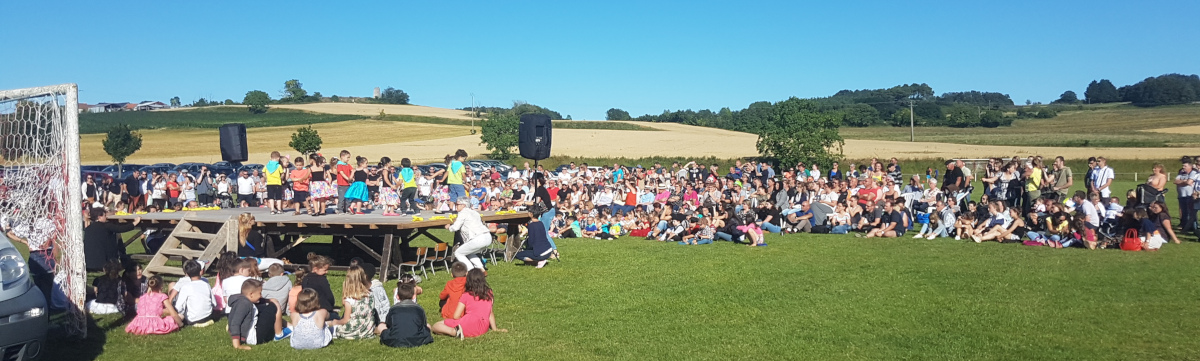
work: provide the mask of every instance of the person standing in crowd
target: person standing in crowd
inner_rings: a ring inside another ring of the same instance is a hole
[[[1182,231],[1187,232],[1194,232],[1196,224],[1195,198],[1197,195],[1196,188],[1200,186],[1200,172],[1195,169],[1194,159],[1188,157],[1181,158],[1182,166],[1174,180],[1177,190],[1178,203],[1180,210],[1180,220]]]
[[[250,177],[248,171],[243,169],[241,170],[236,184],[237,200],[241,207],[253,207],[257,206],[255,196],[255,186],[253,178]]]
[[[1110,186],[1115,178],[1115,174],[1113,169],[1107,166],[1107,160],[1103,157],[1096,157],[1096,165],[1091,175],[1091,184],[1089,192],[1098,193],[1101,197],[1105,198],[1109,197],[1111,193]]]
[[[198,203],[202,206],[210,206],[214,204],[215,189],[213,176],[207,165],[205,165],[200,167],[200,173],[196,179],[195,190]]]
[[[138,170],[134,170],[127,178],[120,183],[122,198],[126,205],[125,211],[131,214],[135,213],[139,206],[144,205],[144,199],[142,196],[142,190],[140,182],[143,173]]]
[[[1044,178],[1043,169],[1041,158],[1034,158],[1032,162],[1025,166],[1024,174],[1025,182],[1025,196],[1023,202],[1023,214],[1028,214],[1032,208],[1034,203],[1038,201],[1041,197],[1041,191]]]
[[[1065,195],[1074,184],[1073,181],[1073,174],[1071,168],[1065,165],[1065,159],[1061,156],[1056,156],[1053,166],[1054,169],[1050,178],[1052,182],[1050,189],[1054,195],[1052,199],[1056,201],[1062,201]]]

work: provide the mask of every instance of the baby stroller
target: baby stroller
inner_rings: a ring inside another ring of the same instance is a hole
[[[1123,238],[1123,232],[1119,225],[1119,219],[1115,219],[1102,221],[1097,231],[1097,239],[1098,247],[1102,248],[1106,248],[1110,246],[1119,247],[1120,243]]]

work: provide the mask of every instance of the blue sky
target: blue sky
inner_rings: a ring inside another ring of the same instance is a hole
[[[454,108],[470,106],[472,92],[479,104],[506,106],[518,99],[550,108],[577,119],[603,119],[606,110],[616,106],[636,115],[679,109],[740,109],[755,101],[830,95],[841,89],[883,88],[905,83],[928,83],[937,92],[976,90],[1009,93],[1015,102],[1053,100],[1066,89],[1082,94],[1089,81],[1106,77],[1120,86],[1165,73],[1200,74],[1200,1],[975,1],[933,2],[911,1],[690,1],[668,2],[638,1],[380,1],[317,2],[295,1],[122,2],[74,1],[53,2],[7,1],[0,4],[0,89],[76,82],[83,102],[98,102],[211,98],[241,100],[247,90],[260,89],[277,97],[286,79],[300,79],[306,89],[327,95],[370,96],[372,88],[392,86],[407,91],[415,104]]]

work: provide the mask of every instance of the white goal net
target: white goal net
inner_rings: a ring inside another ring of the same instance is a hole
[[[0,214],[5,230],[13,232],[33,249],[43,250],[40,256],[49,258],[54,265],[56,289],[64,291],[73,306],[68,306],[66,332],[85,337],[87,321],[84,309],[86,280],[82,234],[83,225],[78,120],[77,87],[74,83],[54,86],[0,91]]]

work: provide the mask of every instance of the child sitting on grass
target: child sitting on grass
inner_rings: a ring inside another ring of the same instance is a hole
[[[332,291],[326,275],[333,261],[328,257],[309,252],[308,257],[311,272],[302,279],[301,286],[305,289],[313,289],[317,294],[322,309],[326,310],[328,319],[336,319],[340,318],[334,307],[334,303],[335,297]]]
[[[299,294],[305,289],[301,284],[304,278],[309,272],[307,266],[299,266],[293,274],[295,278],[294,286],[289,290],[286,305],[286,314],[290,315],[296,312],[296,304]]]
[[[95,315],[118,314],[123,314],[125,310],[125,304],[126,286],[120,275],[122,268],[120,262],[114,259],[107,262],[103,267],[104,274],[94,279],[92,283],[95,298],[87,301],[86,305],[88,312]]]
[[[455,310],[464,291],[466,282],[467,268],[462,262],[455,262],[451,268],[452,279],[447,281],[443,289],[439,295],[439,302],[442,318],[453,318]],[[396,299],[400,300],[398,294]]]
[[[191,324],[197,327],[206,327],[212,324],[214,305],[212,292],[207,280],[201,278],[202,268],[196,260],[187,260],[182,267],[186,276],[170,286],[171,290],[168,299],[174,300],[174,308],[181,315],[185,324]]]
[[[373,301],[370,294],[370,282],[366,277],[361,266],[351,266],[346,274],[342,289],[343,295],[344,318],[329,323],[335,327],[335,336],[344,339],[362,339],[374,337],[375,322]]]
[[[262,297],[262,281],[255,279],[248,279],[241,283],[240,293],[229,297],[231,311],[228,316],[228,331],[232,339],[232,344],[235,349],[250,350],[249,345],[256,345],[272,340],[272,332],[275,331],[275,341],[284,337],[276,331],[282,328],[282,316],[281,309],[278,304],[272,300],[267,300]]]
[[[425,311],[416,301],[416,284],[412,283],[400,283],[396,290],[396,295],[402,299],[389,309],[384,323],[377,326],[375,333],[379,335],[381,344],[391,347],[405,348],[425,345],[433,342],[430,326],[427,321]]]
[[[711,226],[710,218],[704,218],[700,220],[700,228],[698,232],[684,236],[682,241],[679,242],[680,245],[686,245],[690,244],[692,245],[711,244],[715,235],[715,228]]]
[[[285,274],[282,265],[278,264],[273,264],[268,267],[268,273],[270,277],[263,283],[263,297],[269,299],[274,300],[280,304],[283,309],[287,309],[289,292],[293,286],[291,279]]]
[[[167,295],[161,292],[163,281],[160,276],[155,275],[149,278],[147,282],[148,288],[147,292],[137,300],[137,316],[126,327],[126,333],[140,335],[156,335],[167,334],[180,328],[183,324],[182,318],[175,310]],[[165,310],[166,317],[162,316]]]
[[[456,307],[454,318],[445,319],[431,326],[431,330],[435,333],[459,338],[478,337],[490,330],[501,332],[507,332],[507,330],[498,328],[493,312],[493,293],[486,280],[486,276],[482,269],[476,268],[468,272],[464,293]]]
[[[322,308],[317,291],[307,288],[298,294],[295,304],[295,312],[289,313],[290,327],[293,331],[290,344],[294,349],[301,350],[318,349],[328,346],[332,339],[332,327],[326,327],[328,312]]]

